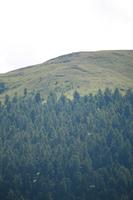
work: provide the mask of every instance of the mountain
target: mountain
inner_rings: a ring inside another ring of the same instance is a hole
[[[48,61],[42,64],[21,69],[0,75],[0,92],[1,98],[5,96],[5,100],[0,103],[0,200],[89,200],[133,200],[133,95],[133,51],[102,51],[100,52],[86,52],[74,53],[56,58]],[[57,97],[56,92],[48,93],[53,90],[62,95]],[[9,98],[6,94],[13,95],[13,98]],[[49,93],[46,102],[44,97]],[[96,92],[100,87],[104,92],[100,91]],[[111,92],[108,88],[115,89]],[[75,90],[82,94],[81,96]],[[88,95],[89,91],[93,93]],[[18,95],[14,95],[17,91]],[[73,97],[70,101],[69,97]],[[130,90],[124,91],[129,88]]]
[[[23,94],[24,88],[27,88],[29,92],[39,90],[42,95],[46,95],[53,90],[59,94],[64,93],[70,98],[76,89],[82,95],[90,93],[90,92],[95,93],[99,89],[104,89],[107,87],[113,89],[117,87],[123,92],[129,88],[133,89],[133,50],[115,50],[113,51],[109,51],[87,52],[79,52],[61,56],[50,60],[41,64],[36,65],[23,68],[3,74],[0,74],[0,84],[4,84],[4,89],[0,92],[1,98],[6,94],[10,95],[14,95],[14,93]]]

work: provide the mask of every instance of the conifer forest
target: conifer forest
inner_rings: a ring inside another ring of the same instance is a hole
[[[39,92],[28,93],[26,87],[23,95],[19,97],[16,93],[12,98],[6,95],[0,104],[0,200],[133,200],[133,93],[129,88],[124,95],[117,89],[113,91],[107,88],[104,92],[100,90],[95,94],[91,94],[82,96],[77,92],[75,92],[72,99],[67,98],[64,94],[59,97],[52,91],[45,100]]]

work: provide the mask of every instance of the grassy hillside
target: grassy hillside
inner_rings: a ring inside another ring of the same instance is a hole
[[[107,86],[112,89],[117,87],[123,92],[129,88],[133,88],[133,51],[100,51],[98,52],[84,52],[74,53],[66,55],[53,59],[41,64],[24,68],[3,74],[0,74],[0,83],[4,81],[6,89],[1,95],[0,93],[1,99],[5,94],[12,95],[15,93],[22,94],[25,87],[30,92],[34,90],[38,90],[45,96],[50,91],[56,91],[58,94],[63,93],[67,94],[70,98],[75,90],[81,93],[81,95],[90,93],[91,92],[96,92],[99,88],[104,90]]]

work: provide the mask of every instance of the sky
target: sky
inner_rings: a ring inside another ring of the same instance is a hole
[[[84,51],[110,50],[119,49],[133,49],[133,0],[0,0],[0,73],[4,73],[18,68],[36,64],[61,55],[73,52]]]

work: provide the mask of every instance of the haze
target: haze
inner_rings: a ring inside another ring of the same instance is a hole
[[[2,73],[26,66],[43,62],[51,58],[71,52],[83,51],[87,51],[119,49],[133,49],[133,42],[132,38],[133,34],[133,14],[132,10],[133,6],[132,0],[55,0],[0,0],[0,73]]]

